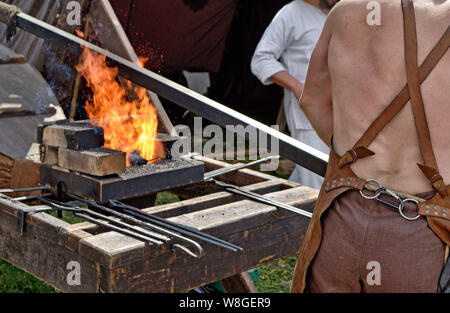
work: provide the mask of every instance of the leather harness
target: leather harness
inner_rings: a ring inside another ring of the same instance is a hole
[[[419,68],[418,64],[417,39],[413,0],[402,0],[404,32],[405,57],[407,73],[407,84],[394,99],[370,126],[352,148],[341,156],[331,149],[327,172],[314,211],[313,215],[300,251],[291,289],[292,292],[303,292],[305,288],[308,269],[320,245],[322,236],[321,217],[337,197],[349,190],[358,190],[362,192],[369,180],[363,179],[356,176],[349,166],[359,159],[368,157],[376,154],[367,148],[377,136],[404,107],[410,99],[418,137],[420,149],[424,164],[417,164],[423,173],[427,177],[436,193],[432,199],[418,203],[418,214],[426,217],[429,226],[442,241],[448,246],[450,245],[450,185],[445,185],[439,170],[433,149],[420,86],[432,71],[440,60],[446,53],[450,45],[450,25]]]

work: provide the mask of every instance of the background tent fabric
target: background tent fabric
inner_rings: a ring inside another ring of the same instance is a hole
[[[214,77],[209,93],[210,97],[240,112],[269,125],[275,124],[283,96],[283,89],[275,84],[264,86],[251,72],[250,65],[253,54],[265,30],[277,12],[291,0],[248,0],[239,1],[234,19],[229,33],[221,66],[219,72]]]
[[[172,1],[150,0],[109,0],[114,9],[138,55],[151,58],[148,67],[153,70],[165,73],[171,73],[185,69],[200,69],[204,71],[218,72],[220,66],[225,43],[234,14],[237,0],[220,0],[200,1],[178,0]]]
[[[283,94],[279,86],[263,86],[250,72],[250,62],[256,46],[265,30],[279,9],[291,1],[287,0],[174,0],[170,1],[150,0],[110,0],[129,38],[139,55],[149,57],[148,68],[182,84],[184,79],[180,73],[183,69],[194,71],[206,71],[211,73],[212,85],[207,96],[243,113],[271,125],[275,123]],[[183,110],[164,102],[165,107],[169,114],[174,111],[179,114],[183,114]],[[171,114],[171,118],[176,121],[177,117]]]
[[[113,7],[134,47],[139,55],[149,57],[148,68],[178,82],[183,83],[182,70],[211,72],[212,84],[207,96],[267,124],[275,123],[282,96],[282,89],[277,86],[263,86],[250,72],[250,61],[257,44],[266,28],[276,13],[289,0],[114,0],[110,0]],[[44,70],[44,62],[48,59],[46,71],[51,62],[45,50],[48,46],[45,41],[20,30],[8,46],[17,52],[25,55],[28,61],[40,71]],[[26,12],[53,25],[58,24],[58,17],[63,18],[66,11],[66,6],[69,0],[2,0],[19,6]],[[90,0],[79,0],[84,12],[89,4]],[[57,97],[60,102],[64,102],[66,94],[57,92]],[[179,113],[183,114],[185,110],[172,106]],[[170,114],[171,109],[168,104],[164,103],[166,110]],[[64,64],[59,64],[56,71],[62,71]],[[4,32],[5,26],[0,23],[0,33]],[[70,71],[73,75],[73,69],[66,69],[63,74]],[[55,70],[49,77],[55,77]]]

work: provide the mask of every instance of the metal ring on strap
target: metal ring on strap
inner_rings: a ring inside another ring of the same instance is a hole
[[[404,203],[408,202],[413,202],[417,204],[418,206],[419,202],[417,200],[413,199],[406,199],[402,201],[399,206],[399,212],[402,217],[410,221],[412,221],[417,220],[420,216],[418,213],[417,216],[413,217],[409,217],[404,214],[403,211],[404,207]]]
[[[353,160],[351,163],[352,163],[352,164],[356,162],[358,158],[358,156],[355,150],[353,148],[349,150],[350,153],[354,155]]]
[[[367,179],[363,187],[364,190],[365,185],[366,185],[371,182],[377,183],[378,187],[377,191],[376,191],[374,196],[368,196],[364,194],[362,190],[360,190],[360,195],[366,199],[371,200],[378,198],[382,192],[382,187],[380,183],[377,180],[373,179]]]

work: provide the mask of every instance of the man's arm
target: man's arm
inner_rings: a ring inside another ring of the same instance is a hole
[[[299,100],[302,94],[304,85],[301,83],[287,72],[285,71],[281,71],[270,77],[269,80],[274,83],[284,88],[286,88],[292,91],[297,98]]]
[[[299,100],[304,86],[299,81],[289,74],[279,60],[281,56],[290,43],[292,36],[292,26],[289,21],[288,12],[283,8],[275,17],[267,28],[256,49],[251,64],[251,69],[253,74],[265,85],[272,83],[274,83],[284,88],[291,90]]]
[[[331,12],[328,17],[321,35],[315,47],[311,57],[306,80],[304,89],[299,104],[315,130],[321,139],[331,148],[331,139],[334,130],[333,115],[332,96],[331,81],[328,66],[328,49],[332,34],[332,23],[333,15]]]

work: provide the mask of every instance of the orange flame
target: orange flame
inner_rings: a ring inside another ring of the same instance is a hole
[[[86,110],[90,119],[95,121],[94,125],[103,127],[105,135],[105,147],[112,149],[127,152],[127,166],[131,165],[130,158],[132,153],[137,151],[142,157],[152,163],[157,155],[156,142],[158,122],[156,109],[152,104],[144,88],[133,86],[130,81],[125,81],[126,87],[122,86],[117,80],[118,68],[111,68],[106,65],[106,57],[84,47],[82,55],[82,62],[76,66],[76,70],[82,74],[93,93],[93,101],[86,101]],[[140,59],[142,67],[144,60]],[[131,93],[132,99],[128,98]]]

